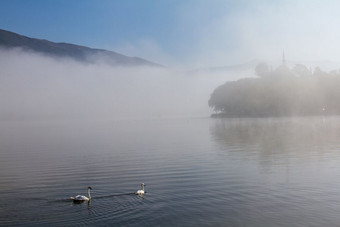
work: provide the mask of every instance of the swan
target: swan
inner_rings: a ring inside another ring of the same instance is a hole
[[[136,195],[144,195],[146,193],[144,188],[145,186],[145,185],[143,182],[141,185],[141,190],[138,190],[136,193]]]
[[[70,197],[74,202],[89,201],[91,200],[91,196],[90,191],[91,190],[93,189],[90,187],[88,187],[88,197],[82,195],[78,195],[74,197]]]

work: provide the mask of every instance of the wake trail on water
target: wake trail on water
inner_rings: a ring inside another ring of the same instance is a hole
[[[119,196],[131,195],[135,195],[135,193],[120,193],[118,194],[114,194],[102,196],[92,197],[92,199],[98,199],[107,198]]]
[[[31,197],[33,198],[28,198],[25,200],[34,201],[40,201],[44,202],[44,201],[48,203],[63,202],[68,202],[73,201],[70,197],[68,198],[53,199],[47,198],[34,197],[36,198]],[[123,196],[131,195],[135,195],[135,193],[131,192],[129,193],[120,193],[107,195],[101,196],[96,196],[92,197],[92,201],[94,199],[101,199],[114,197]]]
[[[113,194],[101,196],[92,196],[91,200],[95,200],[100,199],[109,198],[123,196],[131,195],[135,195],[136,194],[132,192],[130,193],[123,193]],[[49,203],[56,202],[67,202],[74,201],[70,198],[66,198],[51,200],[52,199],[36,198],[30,198],[33,200],[38,200],[45,201]]]

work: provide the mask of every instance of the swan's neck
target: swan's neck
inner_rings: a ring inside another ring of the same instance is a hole
[[[88,189],[88,198],[91,199],[90,189]]]
[[[143,192],[144,190],[144,185],[141,185]]]

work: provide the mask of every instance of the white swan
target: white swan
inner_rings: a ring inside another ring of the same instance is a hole
[[[91,200],[91,196],[90,191],[91,190],[93,189],[90,187],[88,187],[88,197],[82,195],[78,195],[74,197],[70,197],[74,202],[89,201]]]
[[[141,190],[138,190],[136,193],[136,195],[144,195],[145,193],[145,188],[144,190],[145,185],[143,182],[141,185]]]

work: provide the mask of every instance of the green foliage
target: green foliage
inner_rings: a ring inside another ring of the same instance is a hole
[[[267,76],[258,78],[247,78],[236,81],[228,82],[216,88],[212,94],[209,101],[209,106],[220,115],[228,116],[249,117],[288,116],[311,115],[336,115],[340,114],[340,75],[336,70],[329,73],[324,72],[317,68],[312,72],[302,65],[298,65],[291,70],[287,67],[283,65],[274,71],[268,72]]]

